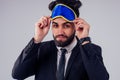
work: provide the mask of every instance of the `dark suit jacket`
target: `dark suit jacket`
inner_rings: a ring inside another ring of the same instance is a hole
[[[54,41],[50,41],[37,44],[34,43],[33,38],[29,43],[24,49],[16,61],[14,66],[13,69],[12,74],[13,78],[20,80],[22,80],[30,76],[35,75],[35,80],[58,80],[56,79],[57,61],[57,49],[55,45]],[[101,48],[98,46],[94,44],[90,43],[86,44],[82,46],[79,44],[79,40],[77,44],[75,47],[72,51],[72,53],[69,61],[68,64],[65,76],[65,80],[108,80],[109,78],[108,72],[107,72],[105,67],[103,61],[101,54]]]

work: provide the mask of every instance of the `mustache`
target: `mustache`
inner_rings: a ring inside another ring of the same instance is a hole
[[[61,34],[60,35],[56,35],[55,38],[62,37],[60,36],[67,38],[69,38],[65,35]]]

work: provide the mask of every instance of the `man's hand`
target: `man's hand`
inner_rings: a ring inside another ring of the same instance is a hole
[[[84,20],[80,18],[76,18],[73,22],[74,22],[76,30],[76,35],[79,39],[83,38],[88,37],[89,33],[90,25]]]
[[[44,38],[47,34],[50,28],[50,25],[51,21],[49,16],[43,16],[45,17],[41,17],[39,21],[35,24],[35,29],[34,42],[36,43],[40,43]]]

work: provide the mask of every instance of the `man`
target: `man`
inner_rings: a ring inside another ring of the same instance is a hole
[[[13,78],[20,80],[22,80],[30,76],[35,75],[35,80],[108,80],[109,76],[104,65],[103,60],[101,54],[101,48],[90,41],[89,32],[90,27],[88,23],[86,21],[81,18],[79,18],[77,12],[72,8],[65,4],[61,3],[57,0],[58,1],[55,5],[54,3],[54,7],[52,10],[52,14],[51,16],[47,16],[41,17],[39,21],[35,24],[35,35],[26,47],[25,47],[15,63],[12,74]],[[45,42],[41,42],[47,34],[50,28],[50,23],[52,23],[52,31],[54,40]],[[74,2],[79,1],[77,0],[73,0]]]

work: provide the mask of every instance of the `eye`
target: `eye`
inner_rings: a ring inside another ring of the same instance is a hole
[[[64,24],[64,28],[70,28],[72,25],[68,23],[66,24]]]
[[[54,28],[58,28],[58,25],[53,23],[52,26]]]
[[[69,25],[64,25],[64,28],[69,28],[71,26]]]

